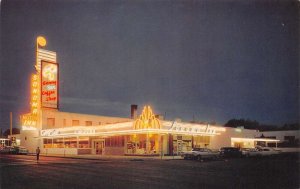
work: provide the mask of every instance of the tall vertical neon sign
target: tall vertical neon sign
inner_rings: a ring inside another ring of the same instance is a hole
[[[35,62],[36,73],[32,74],[31,79],[31,94],[30,103],[31,109],[30,113],[22,115],[21,118],[22,125],[22,129],[25,130],[30,129],[28,130],[36,129],[38,123],[39,115],[39,111],[41,107],[41,79],[40,75],[41,71],[41,62],[42,60],[46,60],[54,62],[56,62],[56,53],[51,51],[43,50],[45,49],[39,48],[46,46],[47,42],[45,38],[41,36],[38,36],[36,40],[36,64]]]

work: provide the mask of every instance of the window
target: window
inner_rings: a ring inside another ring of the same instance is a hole
[[[57,138],[53,139],[53,148],[64,148],[64,145],[63,138]]]
[[[85,124],[87,126],[92,126],[92,121],[86,121]]]
[[[47,118],[47,127],[55,127],[55,118]]]
[[[78,146],[79,144],[78,148],[90,148],[89,143],[89,138],[87,137],[79,137],[79,140],[78,144],[79,142]]]
[[[122,136],[113,136],[115,137],[106,138],[105,140],[105,144],[106,146],[115,147],[120,147],[124,146],[124,137]]]
[[[71,138],[66,138],[64,139],[65,147],[66,148],[77,148],[77,138],[73,137]]]
[[[79,120],[72,120],[72,126],[79,126]]]
[[[48,139],[47,138],[43,139],[44,148],[52,148],[52,139]]]
[[[193,147],[199,147],[208,146],[210,143],[210,137],[208,136],[195,136],[193,140]]]
[[[101,125],[101,122],[99,122],[99,125]]]

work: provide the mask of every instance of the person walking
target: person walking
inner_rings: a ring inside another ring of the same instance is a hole
[[[36,152],[37,163],[39,160],[40,151],[39,147],[37,147]]]

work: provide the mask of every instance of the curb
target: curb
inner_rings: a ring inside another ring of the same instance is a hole
[[[150,157],[132,156],[125,156],[119,157],[121,156],[115,157],[111,156],[103,157],[96,157],[98,158],[90,157],[70,156],[52,155],[39,154],[41,155],[39,156],[48,157],[56,157],[61,158],[78,159],[95,160],[109,161],[110,160],[118,160],[116,159],[123,160],[133,161],[140,160],[138,161],[153,160],[183,160],[179,158],[162,158],[162,159],[157,157],[157,158]],[[36,154],[28,154],[28,156],[36,156]]]

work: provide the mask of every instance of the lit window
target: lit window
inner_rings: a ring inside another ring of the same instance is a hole
[[[64,147],[67,148],[77,148],[77,138],[73,137],[71,138],[65,138],[64,141]]]
[[[87,126],[92,126],[92,121],[86,121],[85,124]]]

